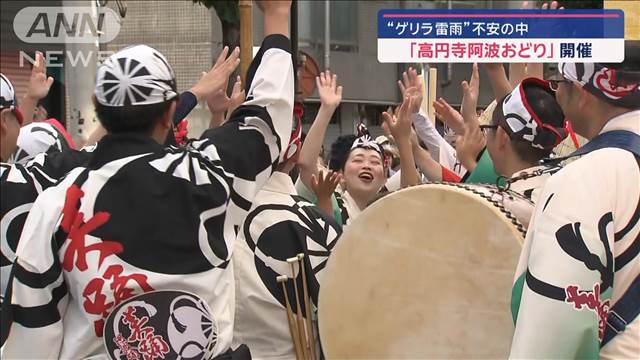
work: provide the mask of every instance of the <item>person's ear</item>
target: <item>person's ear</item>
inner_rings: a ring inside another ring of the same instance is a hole
[[[0,134],[3,138],[4,137],[8,130],[8,122],[9,118],[8,113],[12,110],[8,109],[2,109],[0,112]]]
[[[508,143],[510,143],[510,138],[506,131],[500,126],[498,126],[495,131],[496,135],[495,138],[496,148],[501,151],[502,151],[506,148]]]
[[[172,129],[173,127],[173,119],[177,105],[177,101],[173,101],[163,116],[161,123],[165,129]]]

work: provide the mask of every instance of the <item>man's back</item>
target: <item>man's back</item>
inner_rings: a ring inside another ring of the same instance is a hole
[[[233,313],[233,274],[228,265],[233,249],[235,234],[251,204],[254,196],[278,161],[281,143],[288,141],[293,101],[293,75],[287,37],[280,35],[266,37],[260,53],[254,60],[254,73],[250,74],[250,97],[221,128],[208,132],[202,140],[192,142],[187,150],[165,149],[150,137],[133,134],[107,135],[100,143],[87,166],[74,169],[58,185],[47,190],[37,199],[26,222],[16,255],[11,290],[11,311],[6,314],[14,320],[2,353],[5,357],[54,358],[81,358],[104,353],[102,333],[103,322],[115,305],[136,294],[156,290],[181,290],[196,294],[207,302],[212,312],[217,341],[214,356],[226,352],[231,344]]]
[[[572,357],[631,358],[640,353],[637,340],[640,333],[640,319],[636,319],[609,343],[600,350],[600,343],[607,326],[606,322],[609,309],[617,302],[640,272],[638,248],[640,201],[640,163],[632,153],[622,149],[604,148],[590,153],[569,164],[549,179],[540,197],[519,263],[514,288],[514,314],[517,318],[516,337],[512,347],[511,357]],[[633,111],[612,120],[603,131],[625,130],[640,134],[640,112]],[[539,314],[553,314],[553,321],[549,318]],[[517,311],[525,305],[529,311]],[[534,348],[529,344],[539,344]]]

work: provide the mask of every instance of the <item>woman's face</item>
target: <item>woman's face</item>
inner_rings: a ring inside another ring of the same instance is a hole
[[[384,185],[386,181],[386,177],[384,173],[383,161],[379,153],[373,149],[356,148],[350,152],[345,164],[344,173],[345,189],[351,193],[358,193],[370,196],[375,195]]]

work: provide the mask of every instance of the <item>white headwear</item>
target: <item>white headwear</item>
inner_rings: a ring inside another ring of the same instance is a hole
[[[178,96],[174,72],[165,57],[158,51],[146,45],[137,45],[123,49],[112,55],[98,68],[95,93],[97,101],[102,105],[116,107],[132,105],[147,105],[165,102]]]

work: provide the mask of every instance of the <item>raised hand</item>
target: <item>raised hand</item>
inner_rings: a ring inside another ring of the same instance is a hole
[[[557,1],[552,1],[550,5],[549,4],[545,2],[542,6],[541,9],[545,10],[549,9],[554,10],[559,9],[561,10],[565,8],[563,7],[558,7],[558,5],[559,5]]]
[[[228,119],[234,110],[238,107],[245,101],[246,97],[245,90],[243,89],[241,80],[240,76],[237,76],[236,81],[232,89],[232,93],[230,99],[227,110],[227,115],[226,119]]]
[[[476,160],[479,153],[483,150],[486,145],[486,139],[481,129],[477,126],[471,126],[467,125],[464,136],[460,136],[456,141],[456,150],[457,156],[462,165],[469,171],[473,171],[477,165]]]
[[[312,175],[311,182],[311,189],[316,194],[317,200],[317,206],[327,214],[332,216],[333,212],[331,199],[334,192],[341,180],[341,175],[337,172],[329,171],[325,177],[323,171],[319,171],[317,175]]]
[[[444,99],[439,97],[433,104],[436,114],[448,127],[458,134],[464,134],[465,127],[464,126],[464,120],[462,114],[449,105],[449,103]]]
[[[407,71],[403,72],[403,79],[398,81],[398,85],[402,94],[403,99],[408,96],[411,97],[411,101],[412,105],[410,109],[409,109],[411,113],[418,113],[420,109],[422,102],[424,94],[423,89],[423,85],[421,80],[418,76],[417,71],[410,66]]]
[[[227,84],[225,84],[224,89],[220,89],[214,94],[206,99],[209,110],[213,113],[222,113],[228,110],[232,111],[235,107],[239,106],[239,103],[232,109],[231,109],[232,101],[235,95],[236,103],[240,95],[241,83],[240,76],[237,76],[236,81],[233,87],[233,91],[231,97],[228,96],[226,90]],[[203,76],[207,75],[203,72]],[[244,98],[242,98],[241,104]]]
[[[469,82],[465,81],[462,82],[463,96],[461,113],[467,126],[471,125],[475,126],[479,126],[478,122],[476,109],[479,95],[479,73],[477,64],[475,62],[472,67],[472,74]]]
[[[42,52],[38,51],[37,50],[35,62],[32,69],[27,90],[27,96],[36,101],[46,97],[54,80],[51,76],[47,77],[46,72],[46,63]]]
[[[337,74],[332,75],[329,70],[320,73],[316,78],[316,83],[321,102],[321,105],[334,110],[338,107],[341,102],[342,96],[343,86],[337,86]]]
[[[334,192],[341,179],[341,176],[339,172],[329,171],[325,176],[323,171],[319,171],[318,175],[313,175],[311,184],[312,190],[316,195],[318,199],[323,198],[330,198]]]
[[[240,63],[239,56],[239,49],[237,46],[227,58],[229,48],[225,46],[212,68],[205,74],[202,77],[190,90],[199,100],[205,99],[217,95],[221,92],[225,92],[229,77]]]
[[[397,108],[394,114],[387,112],[383,112],[383,117],[392,135],[398,144],[404,141],[409,141],[412,128],[412,123],[410,110],[412,105],[412,100],[411,96],[405,96],[403,102],[399,108]]]
[[[401,187],[417,185],[420,181],[420,177],[417,171],[413,154],[414,150],[411,143],[412,122],[410,110],[412,106],[412,100],[411,96],[405,96],[403,102],[394,114],[387,112],[383,112],[383,117],[391,132],[394,138],[400,154],[401,180]]]

